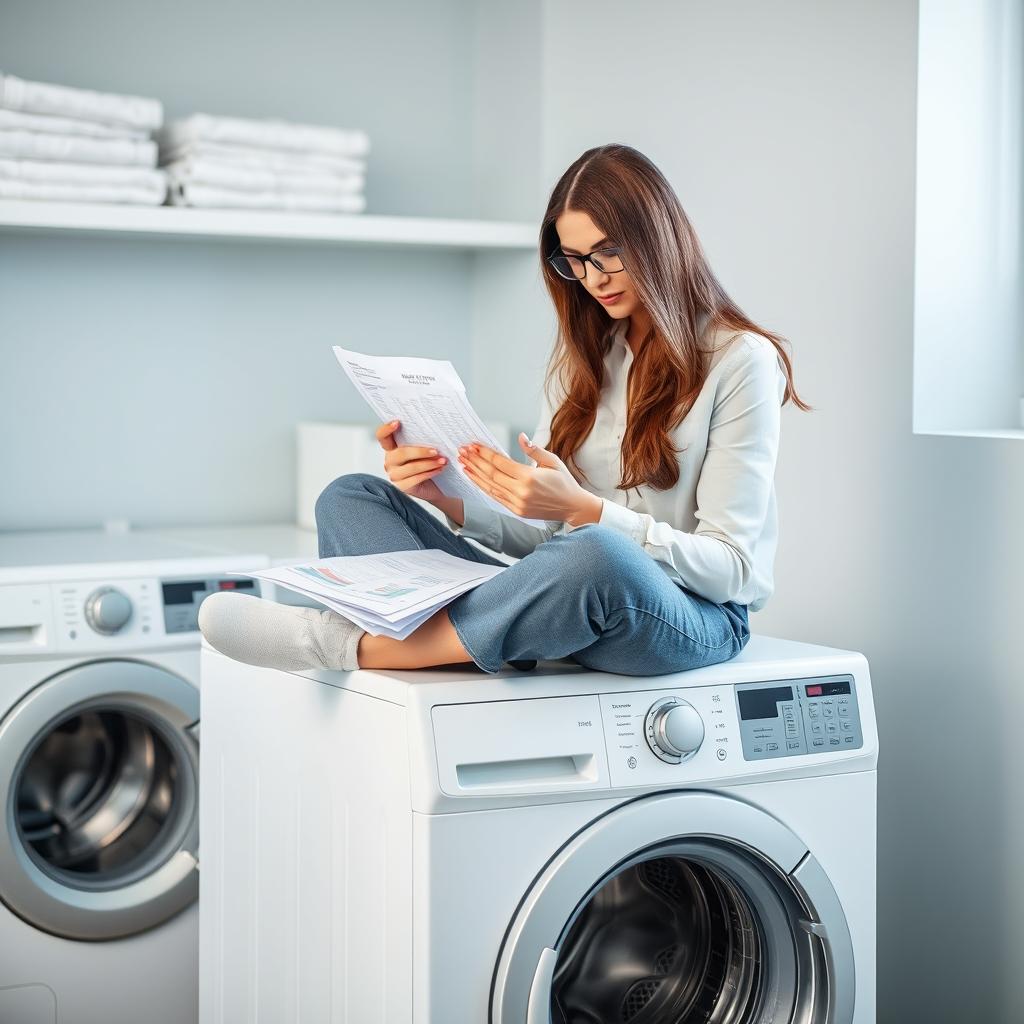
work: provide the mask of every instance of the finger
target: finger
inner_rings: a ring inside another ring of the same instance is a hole
[[[519,505],[519,499],[517,494],[501,484],[488,477],[484,477],[471,469],[467,469],[467,474],[470,478],[481,490],[500,501],[512,510]]]
[[[375,435],[384,450],[393,450],[397,445],[392,435],[399,427],[401,421],[396,420],[383,424],[375,430]]]
[[[393,482],[404,481],[413,476],[421,474],[429,470],[438,470],[444,467],[447,460],[442,457],[436,459],[424,459],[412,460],[401,465],[395,466],[388,472]]]
[[[517,463],[512,463],[524,471],[522,475],[511,475],[495,464],[475,456],[471,452],[461,457],[462,464],[472,466],[481,477],[492,480],[496,483],[507,488],[514,488],[521,485],[529,476],[530,469]]]
[[[401,445],[395,451],[395,457],[400,462],[410,461],[410,459],[435,457],[440,454],[437,448],[426,446]]]
[[[420,446],[401,445],[391,450],[385,456],[385,467],[390,468],[396,468],[412,460],[435,457],[440,454],[436,448]]]
[[[405,491],[413,488],[436,475],[444,468],[438,467],[408,478],[402,479],[400,485],[396,480],[396,485],[399,485],[401,490]]]
[[[485,446],[474,443],[469,448],[470,453],[474,453],[479,461],[486,466],[492,468],[496,471],[514,479],[522,479],[529,475],[532,469]]]

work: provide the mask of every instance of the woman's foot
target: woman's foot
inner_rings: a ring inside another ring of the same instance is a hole
[[[352,671],[358,668],[357,655],[359,641],[365,630],[333,611],[280,604],[250,595],[221,590],[209,596],[201,604],[198,615],[199,628],[207,641],[219,652],[235,660],[249,664],[286,670],[333,669]]]

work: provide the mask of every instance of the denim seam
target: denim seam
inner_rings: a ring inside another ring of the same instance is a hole
[[[463,647],[473,660],[483,671],[496,673],[500,670],[500,663],[497,669],[490,669],[485,667],[469,645],[460,626],[456,620],[457,616],[454,610],[449,603],[447,607],[447,614],[449,621],[456,633]]]
[[[718,645],[709,645],[691,636],[684,630],[660,616],[645,609],[632,606],[621,606],[610,610],[609,614],[613,614],[618,611],[627,610],[635,611],[659,620],[672,629],[684,636],[693,643],[710,650],[716,650],[735,640],[735,633],[732,638],[728,638]]]

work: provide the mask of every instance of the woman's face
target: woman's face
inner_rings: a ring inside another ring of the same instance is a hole
[[[585,288],[597,303],[605,308],[612,318],[621,319],[630,315],[639,304],[627,271],[623,270],[613,273],[599,272],[590,260],[583,264],[587,275],[579,281],[580,286]],[[568,255],[585,255],[599,249],[619,245],[619,239],[608,239],[585,212],[569,209],[557,218],[555,224],[562,252]],[[612,302],[602,301],[602,297],[614,297]]]

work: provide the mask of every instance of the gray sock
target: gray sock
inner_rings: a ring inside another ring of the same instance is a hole
[[[364,630],[342,616],[330,610],[280,604],[250,595],[221,590],[207,597],[200,606],[198,624],[205,639],[218,651],[233,659],[249,664],[287,670],[299,670],[325,668],[352,671],[358,668],[357,647]]]

